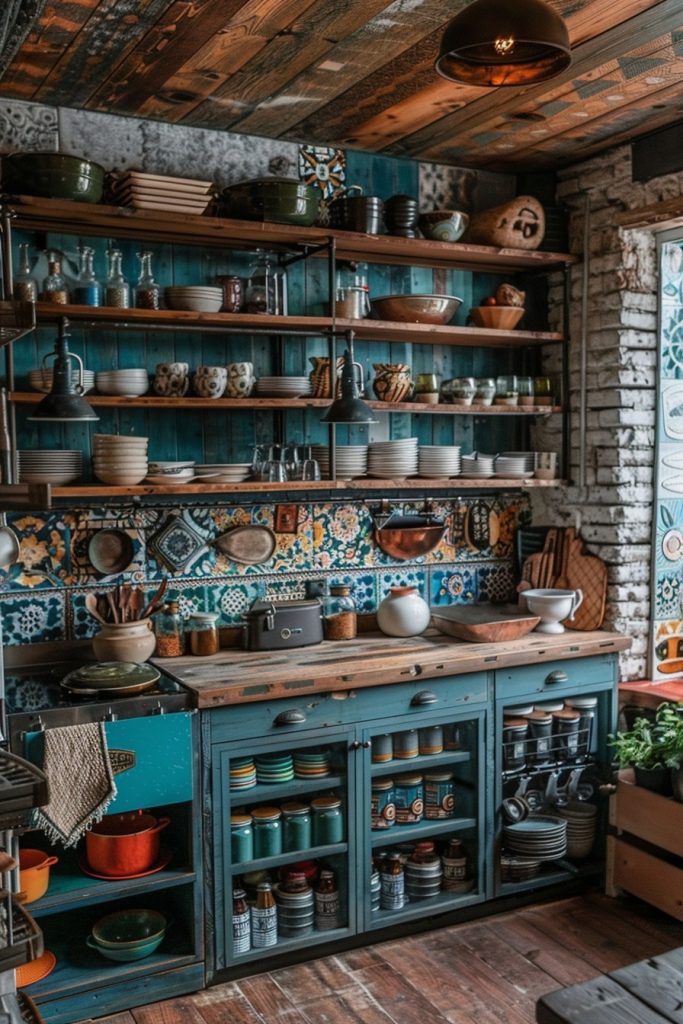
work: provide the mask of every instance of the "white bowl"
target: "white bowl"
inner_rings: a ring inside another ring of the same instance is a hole
[[[149,440],[147,437],[143,437],[123,435],[107,435],[93,434],[92,439],[94,444],[102,444],[106,443],[117,444],[126,443],[138,446],[147,445]]]
[[[146,475],[146,468],[138,472],[129,471],[103,470],[96,470],[95,475],[101,482],[116,486],[132,486],[141,482]]]

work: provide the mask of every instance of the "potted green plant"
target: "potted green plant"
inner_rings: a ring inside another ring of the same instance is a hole
[[[621,767],[633,767],[636,784],[659,793],[670,794],[672,782],[671,778],[672,770],[678,774],[683,762],[683,711],[678,705],[666,702],[658,706],[654,718],[642,717],[636,718],[630,731],[610,735],[610,742],[616,759]]]
[[[664,762],[671,772],[671,787],[675,798],[683,803],[683,703],[667,703],[660,705],[657,711],[657,722],[662,730],[662,740],[664,747]]]

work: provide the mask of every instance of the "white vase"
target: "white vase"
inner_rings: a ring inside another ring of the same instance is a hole
[[[429,624],[431,616],[429,605],[419,595],[415,587],[404,586],[402,587],[392,587],[389,594],[384,598],[379,606],[377,614],[377,620],[380,630],[387,635],[399,637],[415,636],[423,633]]]

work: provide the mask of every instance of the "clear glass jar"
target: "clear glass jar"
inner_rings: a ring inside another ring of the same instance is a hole
[[[343,817],[341,809],[341,800],[333,796],[317,797],[311,801],[311,808],[313,812],[313,846],[319,846],[336,844],[343,842]]]
[[[517,380],[519,400],[519,405],[534,405],[534,382],[533,378],[526,376],[519,376]]]
[[[219,637],[217,625],[218,614],[207,612],[193,612],[190,616],[186,627],[189,638],[190,654],[198,656],[206,656],[218,653],[219,649]]]
[[[351,595],[351,587],[346,585],[331,585],[329,594],[324,600],[323,609],[326,640],[346,640],[355,638],[357,634],[357,618],[355,606]]]
[[[152,252],[142,251],[136,255],[140,263],[139,274],[134,293],[135,297],[135,308],[159,310],[160,306],[160,286],[154,279],[152,271]]]
[[[553,386],[550,377],[537,377],[533,379],[534,395],[534,404],[541,405],[552,405],[554,400],[553,393]]]
[[[281,811],[279,807],[264,806],[252,809],[254,848],[254,859],[276,856],[283,852],[282,845]]]
[[[272,260],[272,254],[258,249],[256,261],[249,273],[245,293],[245,312],[256,314],[277,314],[279,311],[282,282],[278,276]]]
[[[43,280],[41,297],[43,301],[51,302],[57,304],[68,304],[69,300],[69,292],[66,281],[62,272],[62,268],[61,259],[51,254],[48,258],[48,276]]]
[[[177,601],[172,601],[167,604],[153,617],[154,631],[156,638],[156,648],[155,653],[157,657],[177,657],[184,654],[184,623]]]
[[[13,289],[13,295],[15,300],[20,301],[33,302],[37,301],[38,295],[38,289],[36,280],[32,277],[29,253],[29,243],[20,243],[19,248],[18,270],[14,276]]]
[[[291,852],[307,850],[312,844],[311,810],[309,806],[295,802],[283,803],[281,809],[283,820],[283,852]]]
[[[104,304],[109,307],[120,308],[129,308],[131,299],[130,286],[122,272],[122,252],[117,249],[108,249],[107,254],[108,267],[104,293]]]
[[[88,246],[79,246],[79,275],[73,291],[72,301],[76,304],[97,307],[101,306],[102,291],[101,286],[94,273],[94,259],[95,253],[94,249]]]
[[[496,388],[495,405],[517,405],[519,399],[518,378],[512,374],[508,376],[500,376],[496,378]]]
[[[474,402],[479,405],[492,405],[496,392],[496,381],[492,378],[476,378],[475,383],[476,390]]]

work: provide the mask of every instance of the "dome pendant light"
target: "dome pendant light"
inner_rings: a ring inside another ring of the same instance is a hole
[[[543,0],[474,0],[450,21],[443,35],[439,55],[435,63],[436,70],[444,78],[467,85],[489,87],[530,85],[550,79],[566,69],[572,61],[567,28],[560,16]]]

